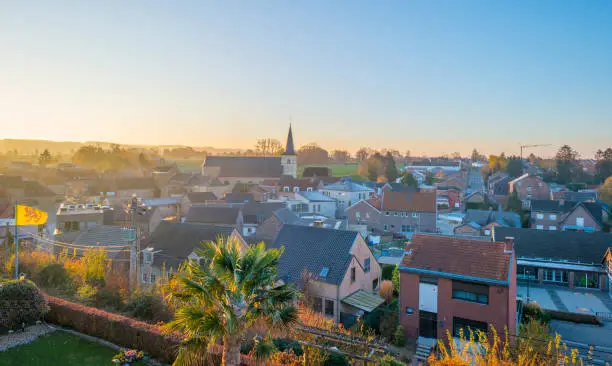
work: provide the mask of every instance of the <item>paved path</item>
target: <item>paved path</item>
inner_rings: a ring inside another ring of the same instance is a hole
[[[612,298],[608,293],[600,292],[596,292],[595,295],[604,305],[608,310],[608,311],[612,313]]]
[[[554,304],[557,308],[559,310],[564,311],[568,311],[567,307],[563,302],[555,289],[548,288],[547,291]]]

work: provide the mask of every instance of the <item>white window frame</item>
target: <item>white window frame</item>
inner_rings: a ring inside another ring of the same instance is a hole
[[[584,227],[584,218],[582,217],[577,217],[576,220],[576,226],[580,227]]]
[[[544,219],[544,215],[541,213],[537,213],[536,216],[537,219]]]
[[[549,217],[550,220],[555,220],[557,219],[557,215],[555,214],[550,214]]]
[[[542,225],[536,225],[536,229],[541,230],[545,229],[544,228],[544,226]]]
[[[418,214],[419,215],[417,212],[413,212],[412,215],[413,218],[418,218]]]
[[[558,228],[554,225],[550,225],[548,229],[552,231],[558,230],[556,229]]]

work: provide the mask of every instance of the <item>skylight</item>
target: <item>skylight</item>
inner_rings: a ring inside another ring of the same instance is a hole
[[[326,277],[328,273],[329,269],[328,267],[323,267],[320,273],[320,277]]]

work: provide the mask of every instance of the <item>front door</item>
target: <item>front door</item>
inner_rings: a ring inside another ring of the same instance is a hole
[[[435,313],[420,310],[419,313],[419,336],[427,338],[437,338],[437,314]]]

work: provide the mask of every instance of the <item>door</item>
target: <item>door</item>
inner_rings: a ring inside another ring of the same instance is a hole
[[[437,339],[437,315],[438,314],[420,310],[419,313],[419,336],[427,338],[432,338]]]

